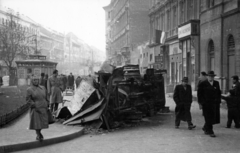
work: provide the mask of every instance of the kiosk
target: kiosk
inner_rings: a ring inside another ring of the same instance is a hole
[[[18,84],[19,86],[24,85],[30,85],[31,77],[33,75],[39,76],[40,77],[42,72],[43,73],[48,74],[48,76],[51,76],[54,69],[55,71],[57,64],[56,62],[48,61],[46,60],[46,56],[44,55],[29,55],[29,59],[18,61],[16,61],[17,67],[18,80]]]

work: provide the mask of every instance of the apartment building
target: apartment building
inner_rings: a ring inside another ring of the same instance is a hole
[[[104,8],[106,16],[106,54],[107,58],[112,64],[117,66],[127,64],[139,64],[139,53],[137,50],[137,46],[145,42],[149,39],[149,20],[148,16],[149,6],[149,1],[141,0],[111,0],[110,4]]]
[[[172,92],[176,84],[180,83],[182,78],[186,75],[189,79],[189,82],[192,86],[193,89],[196,89],[196,85],[198,81],[199,71],[199,67],[200,37],[199,33],[200,21],[199,22],[200,14],[200,0],[151,0],[151,7],[149,12],[150,24],[150,33],[149,46],[154,57],[151,62],[150,66],[157,69],[166,69],[167,73],[165,76],[166,92]],[[161,43],[159,40],[162,34],[165,34],[165,42]]]
[[[210,70],[214,70],[217,75],[217,79],[220,81],[222,90],[225,93],[231,88],[232,84],[231,76],[236,75],[240,76],[240,0],[202,0],[201,7],[200,21],[201,41],[200,64],[201,70],[207,71]]]

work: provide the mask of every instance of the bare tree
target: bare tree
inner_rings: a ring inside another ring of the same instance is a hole
[[[20,18],[12,13],[7,13],[7,16],[9,20],[5,20],[4,24],[0,29],[0,60],[3,60],[7,67],[9,72],[10,80],[10,85],[14,84],[14,82],[16,74],[15,60],[18,59],[26,59],[33,47],[32,45],[31,47],[32,40],[27,38],[30,38],[26,28],[24,27],[20,24],[18,22]],[[36,40],[34,41],[37,41],[37,37]]]

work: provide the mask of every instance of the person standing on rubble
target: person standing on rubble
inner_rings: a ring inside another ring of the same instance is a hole
[[[54,69],[53,74],[48,80],[48,93],[50,96],[50,108],[51,112],[53,112],[57,110],[58,108],[59,103],[62,103],[63,102],[62,93],[63,89],[62,85],[62,81],[61,78],[58,77],[58,70],[55,70]]]
[[[70,75],[69,75],[67,80],[68,84],[68,88],[72,89],[73,91],[74,89],[74,77],[71,72]]]
[[[196,125],[193,125],[192,120],[191,114],[190,111],[192,100],[192,89],[190,85],[188,83],[188,77],[184,77],[182,80],[182,84],[181,85],[177,85],[174,90],[173,98],[176,104],[175,113],[176,117],[175,122],[175,128],[179,128],[181,119],[183,121],[187,121],[188,125],[188,129],[190,130],[196,127]]]

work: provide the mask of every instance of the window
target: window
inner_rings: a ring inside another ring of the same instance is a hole
[[[207,8],[213,7],[215,5],[215,1],[213,0],[207,0],[206,4],[207,6]]]
[[[168,9],[167,14],[167,29],[169,32],[170,28],[170,11]]]
[[[208,47],[209,58],[209,62],[210,70],[213,70],[214,72],[215,66],[215,61],[214,48],[214,44],[213,40],[210,40]]]
[[[152,54],[150,54],[150,61],[152,61]]]
[[[178,21],[177,16],[177,10],[175,6],[173,9],[173,27],[174,29],[177,25],[177,19]]]

